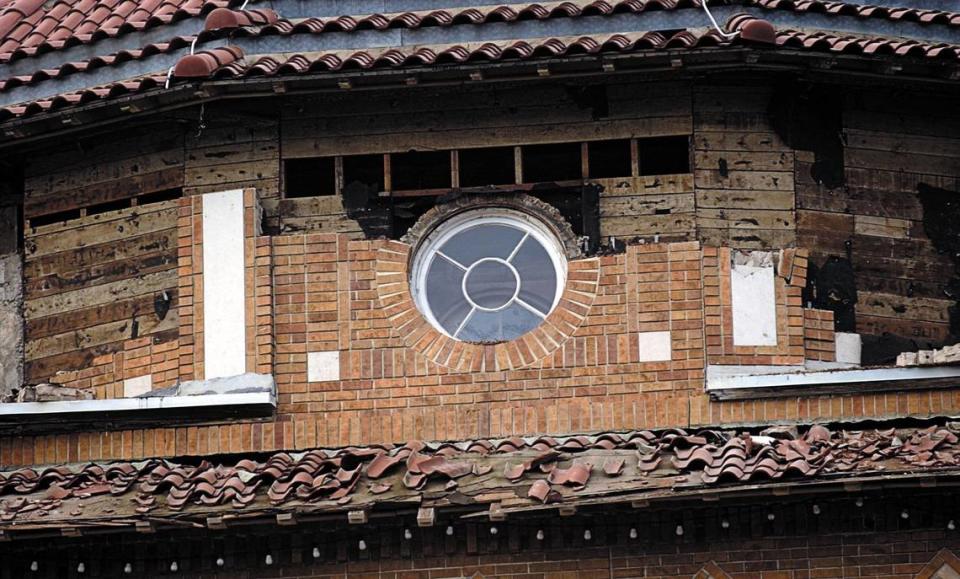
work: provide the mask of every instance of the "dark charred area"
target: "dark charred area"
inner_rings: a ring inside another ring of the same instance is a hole
[[[814,181],[828,188],[836,188],[845,184],[844,165],[844,144],[842,134],[843,96],[826,88],[797,82],[789,82],[778,85],[770,102],[769,113],[771,126],[782,139],[795,149],[809,151],[814,154],[814,161],[810,168],[810,176]]]
[[[390,197],[379,197],[380,187],[358,181],[352,181],[344,186],[342,197],[344,208],[348,217],[358,223],[367,239],[394,238],[394,224],[392,203]]]
[[[804,290],[804,302],[818,309],[829,310],[834,313],[834,327],[837,332],[856,332],[856,317],[857,289],[855,275],[850,259],[837,256],[829,256],[821,266],[810,262],[807,285]]]
[[[918,195],[923,209],[923,226],[926,234],[938,252],[947,256],[953,263],[954,267],[949,276],[944,276],[944,294],[955,303],[949,308],[949,342],[954,343],[960,340],[960,192],[937,188],[922,183],[917,186]]]

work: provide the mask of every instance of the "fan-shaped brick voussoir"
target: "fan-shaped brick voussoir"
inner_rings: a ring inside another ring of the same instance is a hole
[[[455,371],[470,372],[501,371],[529,367],[556,351],[581,325],[590,309],[598,291],[600,262],[598,258],[579,259],[568,262],[568,275],[562,296],[557,306],[539,327],[512,341],[495,344],[477,344],[455,340],[436,330],[418,310],[410,289],[408,265],[410,261],[412,246],[399,241],[388,241],[378,250],[376,266],[376,288],[383,313],[390,321],[393,330],[407,346],[439,365]]]

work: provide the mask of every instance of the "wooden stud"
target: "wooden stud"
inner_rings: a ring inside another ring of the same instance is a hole
[[[590,179],[589,156],[589,146],[588,142],[582,142],[580,146],[581,152],[581,177],[584,179]]]
[[[576,505],[563,505],[558,508],[558,512],[561,517],[567,517],[575,515],[577,511]]]
[[[523,171],[522,154],[522,150],[521,146],[515,146],[514,149],[515,177],[515,184],[523,184]]]
[[[630,139],[631,170],[631,175],[634,177],[640,177],[640,168],[639,151],[637,139]]]
[[[459,162],[459,151],[455,149],[450,151],[451,160],[451,187],[456,189],[460,187]]]
[[[392,192],[393,188],[392,184],[391,163],[391,155],[387,153],[383,155],[383,179],[384,191]]]
[[[363,510],[354,510],[348,512],[348,522],[351,524],[364,524],[368,522],[368,515],[367,511]]]
[[[81,532],[79,528],[73,527],[63,527],[61,530],[61,535],[65,537],[81,537]]]
[[[335,177],[335,195],[341,195],[344,187],[344,181],[343,156],[336,156],[334,161]]]
[[[297,516],[293,513],[278,513],[276,517],[277,524],[281,526],[294,526],[298,524]]]

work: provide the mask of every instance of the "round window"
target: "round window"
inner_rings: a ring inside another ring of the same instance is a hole
[[[512,340],[539,326],[557,304],[565,282],[566,261],[558,241],[545,225],[523,213],[506,209],[485,209],[460,214],[441,224],[420,245],[413,264],[412,289],[418,307],[433,326],[452,338],[469,342],[490,343]]]

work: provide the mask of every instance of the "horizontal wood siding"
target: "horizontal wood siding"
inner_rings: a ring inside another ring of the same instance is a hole
[[[122,350],[124,341],[136,336],[153,336],[162,341],[176,338],[177,261],[176,246],[177,204],[173,199],[83,216],[63,215],[69,218],[57,223],[28,227],[25,236],[25,344],[26,380],[31,383],[48,380],[60,372],[89,368],[96,357]],[[148,125],[133,134],[101,135],[75,142],[76,148],[39,156],[27,169],[25,205],[25,218],[28,223],[35,218],[67,211],[84,211],[97,204],[115,202],[158,191],[181,188],[183,181],[184,148],[182,133]],[[172,306],[162,320],[155,313],[154,301],[166,291]]]
[[[829,256],[850,256],[857,285],[856,331],[873,335],[888,333],[914,340],[920,345],[942,342],[950,337],[950,308],[958,302],[946,295],[947,283],[958,274],[954,261],[935,247],[924,226],[924,211],[917,190],[921,184],[960,192],[960,117],[950,100],[927,94],[920,102],[908,96],[883,93],[859,94],[858,106],[846,108],[843,117],[845,188],[828,189],[810,178],[811,153],[797,153],[798,243],[811,249],[811,263],[822,264]]]
[[[742,85],[701,85],[694,90],[694,116],[693,153],[696,190],[697,235],[707,244],[726,245],[745,249],[793,247],[796,243],[796,219],[794,189],[794,152],[771,128],[767,112],[772,94],[769,88]]]

